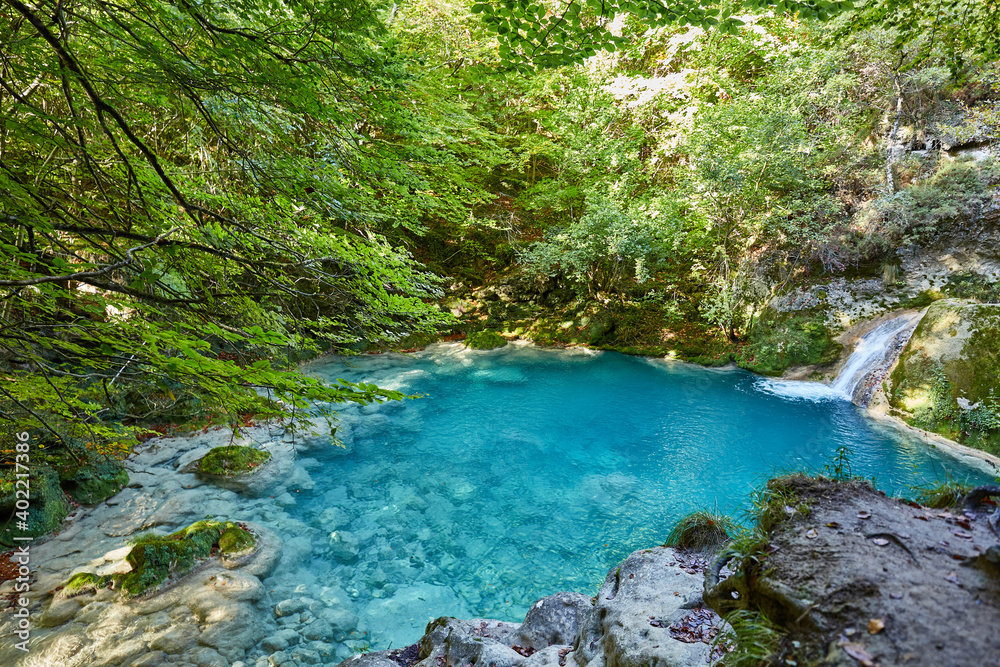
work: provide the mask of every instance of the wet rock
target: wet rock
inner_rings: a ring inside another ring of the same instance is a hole
[[[36,626],[45,628],[61,625],[72,619],[78,612],[82,606],[80,600],[73,598],[68,599],[55,599],[49,607],[35,622]]]
[[[359,619],[358,615],[349,609],[333,607],[318,611],[318,617],[328,623],[334,633],[340,635],[348,633],[353,630],[358,626]]]
[[[396,662],[388,658],[385,651],[376,652],[352,657],[340,663],[341,667],[400,667]]]
[[[129,667],[157,667],[164,662],[166,654],[160,651],[153,651],[142,656],[134,660]]]
[[[358,540],[352,533],[345,531],[335,531],[331,533],[329,540],[329,552],[332,557],[342,563],[349,564],[358,560],[359,552]]]
[[[230,667],[230,662],[217,651],[207,646],[203,646],[192,652],[190,656],[186,656],[198,667]]]
[[[307,603],[301,599],[288,599],[278,603],[275,607],[274,613],[276,617],[282,617],[300,613],[306,609]]]
[[[571,645],[579,633],[585,617],[593,607],[591,598],[580,593],[561,592],[539,600],[531,606],[519,631],[520,645],[538,650],[551,645]]]
[[[339,507],[328,507],[319,514],[316,521],[319,526],[331,532],[348,525],[351,519],[347,512]]]
[[[154,650],[173,655],[185,653],[190,649],[195,646],[200,633],[196,627],[188,625],[179,625],[173,627],[169,630],[150,642],[149,647]]]
[[[265,638],[260,645],[263,650],[268,653],[274,653],[282,651],[288,648],[289,644],[285,638],[277,635],[273,635]]]
[[[300,634],[308,640],[319,641],[329,641],[332,637],[334,632],[330,624],[324,620],[318,620],[307,625],[301,630]]]
[[[580,635],[568,657],[581,667],[675,667],[707,664],[710,650],[704,643],[690,644],[673,639],[668,630],[670,624],[686,615],[700,599],[704,577],[699,573],[689,573],[678,567],[674,550],[665,546],[634,552],[618,567],[610,571],[597,596],[595,604],[586,616]],[[651,626],[649,619],[652,615],[658,622],[657,626]]]

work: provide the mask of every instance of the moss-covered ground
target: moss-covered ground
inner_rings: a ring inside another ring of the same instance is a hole
[[[212,449],[199,461],[196,470],[200,474],[212,475],[224,477],[232,477],[250,474],[254,472],[271,459],[270,452],[249,447],[236,445],[230,445]]]
[[[508,340],[495,331],[489,330],[483,330],[470,333],[465,342],[466,347],[478,350],[489,350],[502,347],[507,344]]]
[[[0,474],[0,545],[14,546],[14,536],[27,536],[38,537],[55,531],[70,512],[71,506],[59,483],[59,476],[52,468],[42,465],[30,466],[28,478],[16,478],[14,468],[5,468]],[[19,510],[16,503],[19,499],[18,490],[24,491],[26,487],[31,494],[27,509]],[[25,527],[18,527],[22,520]]]
[[[132,567],[129,572],[99,577],[91,573],[79,573],[70,578],[63,586],[64,595],[70,597],[106,587],[114,588],[127,598],[133,598],[153,592],[169,580],[177,580],[189,572],[201,562],[215,555],[234,555],[248,551],[256,545],[256,538],[246,527],[237,523],[206,520],[197,522],[176,532],[166,535],[151,533],[141,535],[132,541],[132,547],[125,560]]]

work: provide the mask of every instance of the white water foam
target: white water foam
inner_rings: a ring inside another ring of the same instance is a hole
[[[812,402],[827,401],[840,401],[851,400],[843,392],[832,387],[818,382],[789,380],[777,380],[766,378],[758,378],[754,387],[760,391],[788,399],[814,401]]]
[[[871,372],[884,366],[896,352],[895,347],[902,335],[907,337],[921,317],[920,313],[910,313],[884,322],[875,327],[859,339],[853,352],[831,387],[842,393],[850,399],[854,400],[859,388]]]
[[[778,380],[759,378],[755,385],[758,390],[785,398],[812,401],[844,400],[855,401],[864,407],[870,397],[870,388],[864,385],[873,372],[885,368],[898,351],[899,344],[905,342],[921,317],[920,313],[912,313],[885,321],[863,335],[832,385],[806,381]]]

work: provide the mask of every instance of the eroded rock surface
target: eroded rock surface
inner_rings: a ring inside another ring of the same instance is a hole
[[[342,667],[536,667],[684,667],[708,664],[710,646],[704,641],[676,638],[672,626],[693,613],[712,614],[701,607],[702,572],[689,566],[690,561],[671,548],[660,547],[634,552],[619,566],[610,571],[596,599],[577,593],[561,592],[542,599],[532,604],[522,624],[485,619],[461,620],[443,617],[431,622],[417,644],[406,649],[376,652],[353,657],[341,663]]]
[[[987,524],[995,506],[936,510],[885,496],[863,482],[841,482],[797,476],[773,480],[768,486],[791,505],[808,509],[784,514],[770,533],[769,554],[753,576],[747,600],[753,608],[766,608],[769,617],[788,631],[778,662],[846,666],[866,665],[947,666],[998,664],[1000,637],[993,630],[1000,622],[1000,554],[997,535]],[[737,573],[746,580],[746,571]]]

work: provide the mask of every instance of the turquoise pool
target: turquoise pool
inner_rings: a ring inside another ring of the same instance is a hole
[[[662,542],[676,520],[690,511],[707,508],[736,514],[747,505],[749,492],[777,472],[797,470],[820,471],[843,445],[852,449],[853,473],[874,479],[880,488],[893,494],[948,473],[959,479],[988,482],[987,475],[961,465],[923,443],[882,428],[847,401],[816,384],[781,385],[737,370],[709,370],[677,363],[585,351],[555,351],[514,344],[492,352],[471,352],[456,344],[442,344],[416,355],[394,354],[325,360],[310,368],[317,376],[369,381],[424,397],[380,406],[345,408],[337,434],[348,448],[310,447],[312,489],[298,491],[288,513],[310,529],[297,580],[331,586],[349,596],[359,619],[358,634],[374,649],[414,642],[432,615],[520,620],[531,602],[560,589],[594,593],[609,568],[633,550]]]

